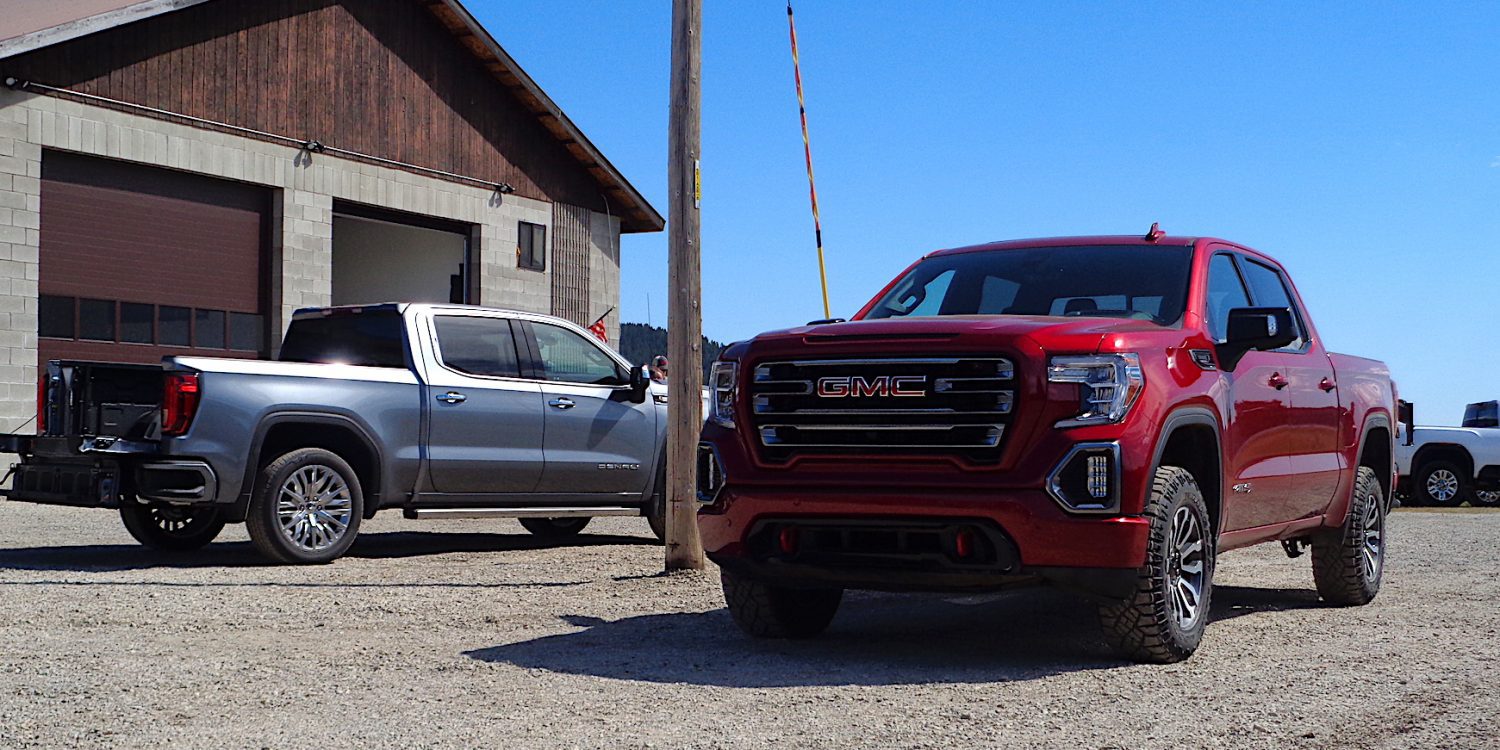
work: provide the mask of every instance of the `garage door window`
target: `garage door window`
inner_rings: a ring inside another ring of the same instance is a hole
[[[256,314],[232,312],[229,316],[229,348],[237,350],[252,351],[259,351],[262,346],[262,316]]]
[[[155,306],[150,304],[134,303],[120,303],[120,342],[131,343],[151,344],[155,342],[154,327]]]
[[[115,341],[115,305],[113,301],[89,299],[79,299],[79,323],[78,338],[83,340],[102,341]]]
[[[38,314],[38,334],[45,338],[96,342],[121,343],[252,352],[259,351],[263,344],[263,317],[257,314],[137,303],[53,295],[40,295]]]
[[[191,310],[185,307],[161,306],[159,310],[159,330],[160,344],[168,346],[188,346],[191,340],[190,336],[191,328]]]
[[[225,348],[225,315],[224,311],[199,309],[195,311],[194,330],[194,345],[199,348]]]
[[[75,314],[76,298],[65,296],[41,295],[39,301],[39,335],[43,337],[74,339],[76,328],[76,319]]]

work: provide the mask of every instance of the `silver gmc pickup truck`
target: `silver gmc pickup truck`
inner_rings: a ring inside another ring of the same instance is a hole
[[[594,515],[644,515],[660,537],[662,526],[666,389],[575,325],[550,316],[463,306],[391,304],[302,310],[295,314],[276,362],[220,358],[168,357],[160,367],[65,361],[49,362],[39,394],[39,435],[0,435],[0,450],[21,455],[4,495],[15,501],[118,509],[127,529],[141,543],[157,549],[184,551],[206,546],[227,523],[244,522],[257,549],[272,560],[290,563],[327,563],[348,551],[364,519],[385,508],[401,508],[408,518],[516,517],[534,534],[558,538],[578,533]]]

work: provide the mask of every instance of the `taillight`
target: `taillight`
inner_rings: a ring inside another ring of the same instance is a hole
[[[200,392],[199,377],[198,373],[168,373],[166,377],[162,407],[162,435],[167,436],[176,436],[185,434],[193,421],[199,402]]]
[[[37,411],[37,434],[41,435],[45,434],[47,417],[47,388],[49,377],[44,371],[38,378]]]

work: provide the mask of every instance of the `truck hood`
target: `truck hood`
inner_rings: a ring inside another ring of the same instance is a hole
[[[1106,347],[1106,338],[1117,337],[1121,341],[1144,335],[1159,334],[1167,329],[1145,321],[1098,318],[1066,318],[1043,316],[977,315],[853,321],[833,324],[800,326],[762,334],[747,343],[756,350],[839,344],[870,345],[885,341],[901,347],[970,349],[1001,343],[1020,343],[1018,339],[1045,351],[1093,352]]]

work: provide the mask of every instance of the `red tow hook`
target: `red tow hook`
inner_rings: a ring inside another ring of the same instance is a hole
[[[972,529],[964,528],[958,531],[955,536],[955,550],[956,556],[960,559],[968,559],[973,555],[975,543],[974,533]]]
[[[778,547],[782,554],[789,556],[793,556],[797,553],[799,546],[799,534],[797,528],[792,526],[786,526],[781,528],[778,534]]]

